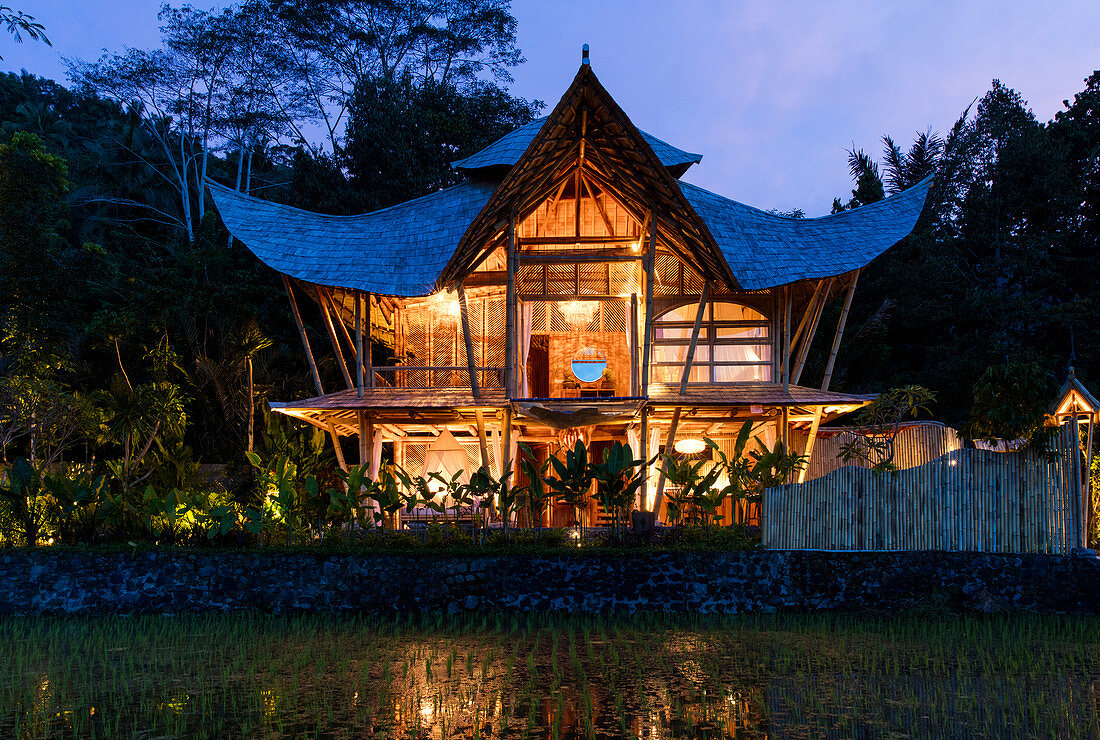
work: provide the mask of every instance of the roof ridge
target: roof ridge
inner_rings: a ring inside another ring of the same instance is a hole
[[[437,197],[442,194],[464,187],[477,187],[481,185],[470,180],[466,180],[453,186],[445,188],[405,201],[373,210],[352,214],[329,214],[313,211],[267,199],[261,198],[232,189],[207,177],[205,181],[208,187],[213,187],[239,199],[245,199],[274,207],[278,210],[283,210],[325,219],[342,220],[359,219],[365,217],[384,213],[395,209],[412,205],[429,198]],[[486,189],[495,185],[485,184]]]
[[[906,188],[896,192],[880,200],[836,213],[823,214],[819,216],[807,217],[797,217],[776,213],[738,201],[689,182],[677,180],[682,188],[687,187],[704,194],[719,198],[742,207],[750,209],[768,217],[802,223],[818,222],[851,213],[867,213],[866,209],[894,200],[918,188],[929,187],[934,179],[935,175],[931,174],[921,180]]]

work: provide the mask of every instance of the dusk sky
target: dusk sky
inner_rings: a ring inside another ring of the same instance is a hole
[[[803,209],[809,216],[827,213],[834,196],[847,196],[851,188],[844,151],[854,145],[880,155],[880,137],[886,132],[906,146],[918,130],[946,131],[968,104],[988,90],[994,77],[1021,92],[1041,120],[1049,120],[1100,65],[1100,1],[1084,0],[1044,3],[1003,1],[910,3],[839,1],[826,3],[618,0],[613,2],[517,0],[512,8],[519,21],[518,42],[528,61],[514,72],[513,93],[555,104],[577,70],[582,42],[590,43],[593,71],[637,125],[661,139],[705,157],[684,179],[760,208]],[[10,4],[33,15],[45,25],[53,46],[0,39],[3,68],[66,80],[61,55],[93,59],[104,49],[158,46],[157,14],[159,3],[149,0],[16,0]]]

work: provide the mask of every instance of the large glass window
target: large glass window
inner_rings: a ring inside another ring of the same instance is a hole
[[[728,302],[712,302],[705,307],[689,383],[768,382],[772,380],[772,351],[769,321],[755,309]],[[654,333],[651,382],[676,383],[680,381],[698,306],[693,304],[673,309],[659,316],[654,323]]]

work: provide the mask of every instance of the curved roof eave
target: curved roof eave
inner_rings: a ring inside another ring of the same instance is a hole
[[[417,296],[433,293],[438,277],[468,227],[495,191],[495,184],[471,181],[403,203],[361,215],[335,216],[320,214],[246,195],[208,180],[207,184],[225,227],[268,267],[299,280],[329,286],[393,296]]]
[[[915,185],[880,201],[848,211],[814,218],[794,218],[776,215],[729,199],[688,183],[679,182],[685,197],[707,226],[739,283],[746,290],[766,289],[806,279],[815,279],[843,274],[865,266],[912,231],[923,209],[932,180],[930,176]]]
[[[452,168],[460,170],[471,170],[495,167],[510,167],[516,164],[539,132],[549,116],[538,119],[515,129],[471,156],[451,163]],[[640,130],[641,135],[651,147],[663,166],[670,168],[681,167],[685,169],[689,166],[701,162],[702,155],[684,151]]]

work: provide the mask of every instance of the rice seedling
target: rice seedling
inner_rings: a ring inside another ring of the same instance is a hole
[[[1100,619],[1048,616],[891,618],[828,614],[679,619],[655,615],[609,620],[553,616],[411,620],[376,617],[268,617],[255,615],[64,619],[0,618],[0,735],[24,738],[150,734],[183,737],[238,735],[351,737],[368,731],[381,737],[457,736],[532,737],[645,734],[664,738],[694,730],[707,736],[766,731],[782,734],[910,734],[1073,736],[1098,734],[1092,693],[1100,673]]]

